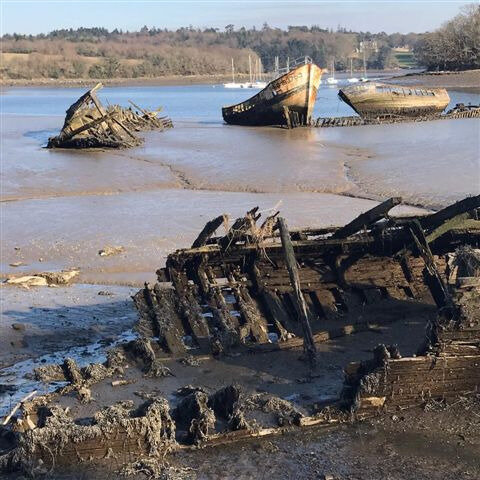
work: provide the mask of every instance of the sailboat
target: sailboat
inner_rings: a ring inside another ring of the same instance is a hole
[[[353,60],[351,57],[350,62],[350,78],[347,79],[348,83],[358,83],[359,81],[360,80],[356,77],[353,77]]]
[[[262,68],[261,59],[256,59],[255,63],[256,65],[255,81],[251,83],[251,88],[262,89],[266,87],[267,86],[267,82],[261,80],[262,72],[261,74]]]
[[[332,64],[332,75],[326,79],[327,84],[333,85],[338,84],[338,80],[336,79],[335,78],[334,61],[333,59]]]
[[[234,64],[234,60],[232,57],[231,61],[232,65],[232,82],[227,83],[223,84],[224,88],[242,88],[242,84],[238,83],[235,82],[235,75]]]
[[[360,82],[367,82],[369,81],[367,77],[366,65],[365,52],[365,48],[363,48],[363,60],[364,74],[362,78],[360,78]]]

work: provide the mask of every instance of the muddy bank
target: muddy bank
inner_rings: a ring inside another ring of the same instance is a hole
[[[111,286],[83,285],[78,284],[73,286],[45,287],[33,287],[28,290],[14,285],[1,285],[0,290],[2,301],[1,311],[2,321],[0,325],[0,369],[17,362],[50,354],[75,346],[85,346],[102,339],[114,339],[123,331],[132,327],[137,317],[130,296],[135,290],[127,287]],[[0,374],[0,383],[6,379]]]
[[[480,90],[480,70],[467,70],[469,71],[453,72],[431,72],[408,74],[387,80],[390,83],[398,83],[404,85],[410,85],[432,87],[440,87],[452,89],[460,88],[463,89],[470,89],[478,93]]]

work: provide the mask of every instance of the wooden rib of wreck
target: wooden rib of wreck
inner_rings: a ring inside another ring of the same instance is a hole
[[[480,106],[476,105],[470,105],[458,104],[445,113],[440,115],[436,114],[424,115],[413,117],[407,117],[395,115],[380,115],[365,117],[354,116],[340,117],[318,117],[314,123],[314,127],[345,127],[369,125],[391,124],[395,123],[416,122],[439,120],[448,120],[474,118],[480,118]]]
[[[380,346],[375,350],[374,358],[369,361],[352,363],[347,366],[345,384],[343,393],[344,399],[359,419],[383,411],[391,412],[401,408],[423,405],[431,400],[449,400],[477,392],[480,388],[480,252],[469,247],[462,247],[457,250],[453,267],[455,280],[436,301],[439,306],[437,319],[430,327],[426,344],[420,346],[419,355],[402,359],[398,352],[388,347]]]
[[[338,96],[363,118],[374,117],[381,115],[393,115],[403,117],[413,117],[436,114],[439,115],[449,104],[450,98],[445,88],[419,88],[396,85],[391,85],[374,82],[369,82],[364,84],[352,86],[339,90]]]
[[[249,99],[240,103],[222,108],[222,114],[226,123],[238,125],[253,126],[280,125],[290,126],[305,125],[310,123],[322,74],[322,70],[316,65],[312,61],[309,57],[305,57],[302,62],[281,76],[269,83],[265,88]]]
[[[159,281],[153,286],[147,285],[134,296],[144,327],[158,338],[167,354],[182,354],[189,348],[215,352],[236,348],[282,348],[291,344],[298,345],[298,337],[303,337],[302,324],[299,319],[299,299],[290,281],[284,250],[277,233],[277,213],[268,216],[261,225],[257,224],[260,216],[257,207],[235,221],[223,237],[211,237],[216,229],[225,222],[225,216],[218,217],[207,224],[192,248],[179,250],[169,255],[165,267],[157,271]],[[389,307],[382,314],[384,318],[397,315],[400,304],[411,305],[413,300],[434,304],[444,297],[445,286],[448,282],[449,260],[459,246],[468,245],[477,249],[480,245],[480,221],[476,218],[480,200],[480,196],[467,198],[434,214],[416,217],[396,218],[388,215],[389,210],[401,201],[397,198],[389,199],[341,228],[307,229],[290,232],[301,288],[314,341],[319,341],[364,328],[369,319],[365,318],[364,305],[375,306],[380,299],[391,300],[397,311]],[[434,262],[436,275],[430,274]],[[280,340],[272,344],[272,339]]]
[[[130,101],[132,107],[125,108],[117,105],[111,105],[105,108],[98,99],[96,93],[103,85],[99,83],[83,95],[68,108],[63,126],[59,135],[49,138],[47,148],[122,148],[135,146],[141,144],[142,140],[134,132],[157,129],[162,130],[173,127],[172,121],[167,117],[159,117],[158,113],[161,109],[154,111],[145,110]]]

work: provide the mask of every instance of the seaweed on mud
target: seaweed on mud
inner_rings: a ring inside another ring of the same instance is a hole
[[[120,471],[120,475],[129,476],[143,474],[147,480],[194,480],[197,478],[194,470],[186,467],[174,467],[165,462],[159,462],[157,458],[145,457],[124,466]]]
[[[209,400],[207,393],[196,391],[183,398],[173,412],[173,417],[177,423],[187,431],[186,441],[198,445],[208,438],[209,434],[215,429],[215,414],[208,404]]]
[[[148,454],[160,457],[164,456],[176,445],[175,434],[175,425],[169,413],[170,408],[167,400],[160,396],[147,402],[137,410],[133,410],[133,401],[120,402],[96,412],[91,422],[87,424],[79,424],[68,414],[68,410],[56,405],[48,407],[43,425],[26,432],[20,436],[17,448],[10,452],[7,457],[2,458],[2,463],[5,471],[21,471],[29,473],[34,473],[39,464],[55,467],[57,457],[74,448],[81,460],[83,442],[93,441],[100,450],[121,431],[125,432],[128,437],[137,437],[145,442]]]

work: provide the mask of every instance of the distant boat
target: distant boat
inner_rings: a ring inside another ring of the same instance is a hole
[[[350,78],[347,79],[348,83],[358,83],[359,81],[360,80],[356,77],[353,77],[353,61],[354,60],[350,59]]]
[[[222,108],[222,114],[225,122],[230,124],[254,126],[271,125],[287,125],[286,108],[289,113],[297,115],[302,124],[308,123],[312,115],[322,71],[308,56],[292,63],[294,67],[290,71],[290,66],[286,69],[286,73],[282,74],[272,81],[262,90],[244,102]],[[280,74],[280,69],[276,71]]]
[[[365,48],[363,46],[363,65],[364,73],[363,77],[361,77],[359,81],[362,82],[367,82],[369,81],[367,77],[366,64],[365,52]]]
[[[227,83],[223,84],[224,88],[242,88],[242,84],[238,83],[235,82],[235,78],[234,61],[232,57],[231,61],[232,65],[232,82]]]
[[[447,92],[444,88],[418,88],[396,85],[392,85],[373,82],[368,82],[366,85],[360,85],[350,86],[340,90],[338,95],[341,99],[355,110],[362,118],[375,117],[382,115],[393,115],[403,117],[414,117],[432,114],[440,114],[451,101]]]
[[[327,84],[331,85],[335,85],[338,84],[338,80],[336,79],[335,78],[334,61],[333,59],[332,64],[332,75],[326,79]]]
[[[255,59],[255,68],[253,74],[252,72],[251,59],[249,55],[249,57],[250,82],[246,82],[244,85],[244,88],[261,89],[265,88],[267,86],[267,82],[261,80],[262,74],[262,66],[260,58]]]

